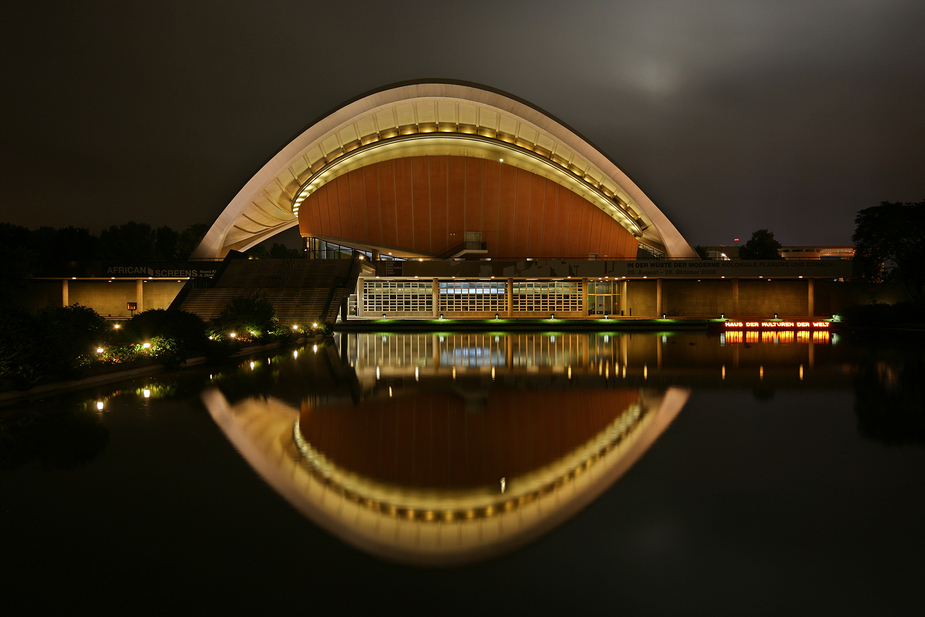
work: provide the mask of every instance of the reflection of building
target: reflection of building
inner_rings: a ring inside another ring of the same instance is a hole
[[[383,394],[354,405],[327,408],[310,404],[299,411],[275,399],[247,399],[232,406],[215,390],[204,397],[211,414],[244,457],[279,492],[310,519],[355,546],[388,559],[419,564],[457,564],[485,558],[522,545],[568,519],[604,491],[637,460],[671,422],[686,400],[688,392],[671,388],[666,392],[631,390],[562,390],[544,393],[558,398],[561,405],[530,408],[531,401],[519,400],[523,392],[496,389],[457,394],[406,390],[400,401]],[[468,400],[474,396],[482,402],[476,411]]]

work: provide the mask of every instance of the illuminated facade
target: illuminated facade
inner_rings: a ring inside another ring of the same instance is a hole
[[[222,213],[195,254],[199,257],[222,257],[230,250],[244,250],[283,230],[298,225],[302,236],[404,257],[436,258],[467,239],[485,243],[485,257],[635,257],[639,246],[666,257],[696,257],[689,245],[664,215],[621,169],[574,131],[542,111],[511,96],[476,85],[457,83],[410,83],[384,89],[349,102],[305,130],[271,159],[242,189]]]
[[[422,317],[473,318],[562,318],[771,316],[805,317],[815,315],[815,278],[838,280],[850,276],[850,266],[830,268],[815,264],[735,264],[701,261],[686,240],[640,188],[605,155],[570,128],[538,108],[507,94],[470,83],[428,82],[397,84],[350,101],[305,129],[252,177],[224,210],[193,255],[199,258],[221,258],[233,250],[243,251],[281,231],[298,226],[310,257],[363,256],[365,267],[341,314],[342,318]],[[748,278],[763,284],[755,289]]]

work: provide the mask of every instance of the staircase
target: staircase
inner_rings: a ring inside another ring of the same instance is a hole
[[[264,294],[275,309],[280,323],[290,324],[330,323],[336,320],[338,307],[354,289],[360,272],[360,262],[356,258],[352,260],[339,259],[331,260],[264,260],[228,259],[210,288],[198,289],[190,287],[180,294],[174,304],[180,309],[194,313],[207,320],[216,318],[233,298]]]

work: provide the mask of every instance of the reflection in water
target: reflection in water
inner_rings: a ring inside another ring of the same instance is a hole
[[[389,559],[422,564],[457,564],[483,558],[522,545],[572,516],[620,477],[664,431],[687,400],[690,387],[748,387],[765,399],[773,396],[775,387],[826,387],[847,382],[851,375],[831,352],[835,338],[780,334],[753,342],[728,331],[713,338],[704,334],[469,334],[338,335],[338,342],[292,353],[292,360],[255,361],[218,380],[204,398],[215,420],[253,467],[297,508],[321,526],[355,546]]]
[[[922,377],[925,372],[925,353],[915,340],[911,345],[897,346],[889,349],[879,348],[869,349],[859,358],[854,378],[855,398],[855,411],[858,417],[858,428],[861,434],[870,439],[892,445],[916,444],[925,446],[925,388]]]
[[[425,564],[456,564],[488,557],[528,542],[575,514],[620,477],[668,426],[688,398],[686,389],[618,385],[591,370],[570,376],[561,361],[582,358],[599,364],[604,359],[590,347],[559,347],[553,336],[543,338],[484,335],[472,344],[451,336],[388,337],[383,348],[381,336],[365,337],[386,355],[389,343],[405,352],[393,354],[387,371],[376,376],[376,366],[352,369],[333,345],[311,357],[312,376],[294,374],[296,384],[328,382],[326,388],[303,387],[298,406],[273,398],[246,398],[232,404],[216,389],[203,396],[212,416],[251,465],[289,501],[312,520],[357,547],[392,560]],[[446,371],[432,371],[425,362],[411,360],[420,350]],[[538,365],[564,373],[555,378],[529,370]]]
[[[101,419],[102,401],[92,400],[74,408],[70,406],[23,410],[0,421],[0,470],[16,469],[37,460],[43,468],[69,468],[90,463],[109,443],[109,430]]]

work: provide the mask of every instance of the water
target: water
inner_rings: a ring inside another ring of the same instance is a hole
[[[91,607],[108,612],[308,610],[325,614],[388,609],[469,613],[479,610],[562,612],[593,609],[634,614],[904,614],[920,603],[925,543],[923,354],[916,341],[857,341],[824,335],[747,337],[689,334],[439,334],[351,335],[331,344],[245,360],[237,365],[146,379],[37,403],[29,417],[3,412],[4,468],[0,473],[0,539],[6,607],[40,609]]]

